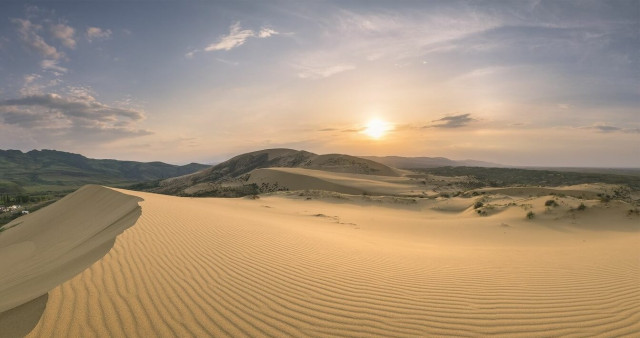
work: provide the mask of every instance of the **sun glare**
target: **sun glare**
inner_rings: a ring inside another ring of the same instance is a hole
[[[379,139],[387,133],[391,128],[390,124],[386,122],[379,119],[373,119],[368,122],[366,127],[363,132],[365,134],[374,139]]]

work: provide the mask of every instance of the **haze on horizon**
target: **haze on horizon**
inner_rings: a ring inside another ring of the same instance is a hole
[[[355,155],[440,156],[456,159],[474,159],[515,165],[561,166],[640,167],[640,1],[349,1],[247,1],[229,2],[127,1],[110,2],[4,1],[0,5],[0,149],[47,149],[77,152],[92,157],[180,163],[220,161],[239,153],[266,148],[286,147],[322,153],[345,153]]]

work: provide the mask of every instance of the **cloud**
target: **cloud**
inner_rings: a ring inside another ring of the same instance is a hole
[[[424,127],[427,128],[431,127],[442,128],[458,128],[463,127],[467,125],[471,122],[475,121],[475,119],[471,118],[469,113],[457,115],[447,116],[437,120],[433,120],[434,124],[429,125]]]
[[[270,28],[263,28],[259,31],[258,36],[260,38],[266,38],[279,34],[278,32]]]
[[[218,42],[211,44],[204,48],[204,51],[210,52],[213,51],[222,51],[220,50],[228,51],[242,45],[250,38],[267,38],[278,34],[278,32],[268,27],[264,27],[257,33],[250,29],[242,29],[239,22],[236,22],[229,27],[229,34],[221,36],[218,41]],[[192,57],[194,52],[191,52],[186,55],[191,54]]]
[[[105,29],[107,30],[97,27],[88,27],[86,31],[86,37],[89,42],[93,42],[93,40],[106,39],[107,39],[111,36],[112,32],[110,29]]]
[[[62,81],[58,78],[50,79],[39,74],[31,73],[33,74],[27,74],[23,76],[23,85],[19,91],[21,95],[26,96],[40,94],[46,89],[59,85]]]
[[[337,64],[339,65],[325,66],[308,66],[298,65],[297,67],[299,70],[298,77],[304,79],[320,79],[329,77],[350,70],[355,69],[355,66],[348,64]]]
[[[608,124],[602,123],[597,123],[595,124],[590,126],[580,127],[580,129],[583,129],[594,130],[601,133],[612,133],[616,132],[625,133],[640,133],[640,128],[625,128],[614,126]]]
[[[20,19],[11,19],[11,22],[17,26],[18,34],[21,41],[29,48],[37,52],[47,58],[55,60],[61,59],[64,55],[64,53],[59,52],[56,48],[48,44],[38,33],[42,29],[42,25],[33,24],[30,20]]]
[[[243,45],[248,38],[256,35],[252,30],[245,29],[241,29],[239,22],[237,22],[230,26],[230,30],[229,35],[221,36],[218,42],[211,44],[203,49],[206,51],[229,50],[236,47]]]
[[[76,47],[76,42],[74,38],[75,33],[75,29],[72,27],[61,23],[61,24],[52,25],[50,28],[51,33],[56,39],[60,40],[63,45],[68,48],[73,49]]]
[[[41,76],[37,74],[28,74],[23,77],[25,85],[28,85],[32,83],[36,80],[40,78]]]
[[[136,128],[135,124],[143,120],[145,116],[141,111],[125,108],[110,106],[97,101],[85,88],[71,88],[69,96],[62,96],[58,94],[43,94],[29,95],[14,99],[0,100],[0,118],[4,124],[22,128],[25,132],[41,138],[54,137],[68,138],[77,142],[92,141],[109,141],[127,137],[132,137],[152,134],[147,130]]]
[[[45,59],[40,62],[40,67],[44,70],[50,71],[59,76],[68,71],[68,69],[63,67],[59,65],[57,60],[49,60]]]

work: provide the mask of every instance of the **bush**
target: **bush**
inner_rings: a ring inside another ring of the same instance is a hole
[[[555,200],[551,199],[552,200],[548,200],[545,202],[545,206],[555,207],[558,206],[557,202]]]
[[[475,209],[477,209],[483,206],[484,204],[482,202],[479,201],[475,202],[475,203],[473,207]]]
[[[535,217],[535,213],[533,211],[529,211],[526,215],[527,219],[533,219]]]
[[[582,203],[578,206],[577,210],[582,211],[586,209],[586,205],[585,207],[584,203]]]

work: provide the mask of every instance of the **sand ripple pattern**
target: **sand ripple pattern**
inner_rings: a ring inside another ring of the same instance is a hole
[[[136,193],[144,198],[142,215],[137,224],[118,237],[114,247],[104,258],[82,273],[51,291],[46,310],[39,324],[30,334],[34,337],[185,337],[382,336],[389,337],[451,335],[460,336],[640,336],[640,273],[637,250],[612,248],[609,256],[575,260],[575,255],[546,255],[544,249],[532,249],[520,258],[506,250],[467,255],[464,259],[449,256],[436,250],[408,251],[400,247],[379,249],[319,238],[301,228],[321,225],[321,220],[300,218],[300,224],[286,225],[288,221],[258,213],[242,212],[242,203],[255,203],[245,200],[231,202],[212,199],[200,200]],[[590,255],[587,250],[576,255]]]

